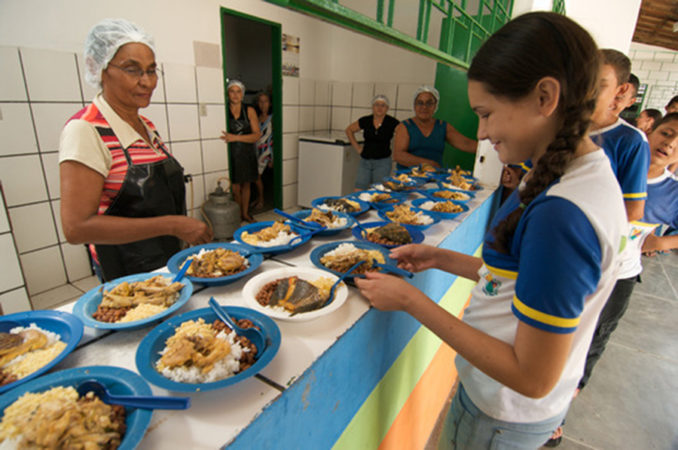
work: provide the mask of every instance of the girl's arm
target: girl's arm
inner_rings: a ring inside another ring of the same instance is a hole
[[[466,152],[471,153],[476,153],[478,142],[472,139],[468,138],[455,129],[453,126],[448,123],[446,126],[446,141],[454,147]]]
[[[407,270],[415,272],[419,272],[427,269],[434,268],[469,279],[475,281],[479,281],[478,271],[482,265],[481,258],[454,251],[421,244],[410,244],[395,248],[391,251],[389,256],[398,261],[398,265]]]
[[[665,251],[669,250],[678,249],[678,235],[662,236],[657,236],[653,234],[649,234],[646,238],[642,246],[642,252],[650,252]]]
[[[409,134],[405,126],[402,122],[396,126],[393,143],[393,159],[398,163],[405,166],[414,166],[424,164],[429,164],[435,167],[441,166],[436,162],[429,159],[416,156],[408,152],[410,140]]]

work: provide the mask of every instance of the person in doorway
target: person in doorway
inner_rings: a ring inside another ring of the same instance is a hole
[[[345,132],[351,144],[361,157],[356,177],[355,190],[358,191],[366,189],[372,184],[380,182],[390,175],[392,167],[391,150],[391,142],[396,126],[400,123],[397,119],[387,114],[389,107],[389,99],[384,95],[376,95],[372,100],[372,108],[373,114],[362,117],[348,126]],[[363,129],[364,144],[360,146],[355,137],[355,133]]]
[[[398,164],[397,169],[406,169],[407,167],[428,164],[438,167],[442,165],[444,147],[446,142],[458,149],[471,153],[475,153],[477,148],[477,141],[466,137],[445,121],[434,118],[434,114],[437,110],[440,98],[438,91],[434,88],[429,86],[422,86],[415,91],[414,100],[414,108],[415,116],[405,120],[396,127],[393,149],[393,157]]]
[[[261,136],[258,117],[254,108],[246,105],[243,102],[245,87],[243,83],[237,80],[232,80],[227,83],[228,107],[228,132],[222,131],[221,139],[228,144],[229,165],[232,177],[231,181],[234,199],[240,208],[241,220],[251,223],[256,222],[249,212],[249,206],[251,190],[251,184],[258,180],[258,165],[255,144]]]
[[[595,105],[600,58],[594,39],[580,26],[562,14],[535,11],[513,19],[489,37],[476,54],[467,73],[470,105],[479,118],[478,139],[490,139],[503,164],[517,164],[529,160],[534,164],[521,184],[498,210],[483,243],[482,258],[421,244],[401,246],[390,252],[401,267],[413,271],[435,268],[477,281],[462,322],[403,279],[374,272],[355,282],[363,295],[378,309],[406,311],[457,351],[456,364],[460,382],[443,427],[439,448],[471,449],[504,448],[538,448],[562,422],[576,388],[596,320],[614,284],[618,262],[618,252],[627,228],[622,195],[605,153],[587,136],[591,117]]]
[[[147,107],[158,81],[159,70],[155,58],[153,38],[137,26],[123,19],[105,19],[93,27],[86,38],[84,56],[86,82],[100,89],[92,102],[69,119],[61,133],[59,152],[61,199],[61,222],[68,243],[88,243],[95,271],[102,280],[107,281],[126,275],[150,271],[163,267],[171,256],[180,250],[182,240],[192,245],[210,242],[213,235],[205,223],[186,216],[183,168],[169,153],[152,122],[139,114],[139,109]]]
[[[662,115],[660,111],[656,109],[644,109],[639,115],[636,121],[636,127],[643,131],[647,135],[651,132],[655,125],[662,119]]]
[[[265,170],[273,168],[273,147],[271,101],[271,96],[265,92],[260,92],[255,99],[255,108],[257,112],[261,134],[261,136],[256,143],[257,150],[258,170],[258,177],[256,182],[257,192],[257,199],[255,204],[255,208],[261,210],[264,205],[264,187],[262,177]]]

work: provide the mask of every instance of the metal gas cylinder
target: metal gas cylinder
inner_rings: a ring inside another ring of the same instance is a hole
[[[214,240],[226,240],[231,239],[234,233],[240,227],[240,209],[237,203],[232,200],[229,192],[221,187],[221,180],[228,180],[225,178],[220,178],[217,182],[217,187],[214,192],[210,193],[207,200],[201,207],[201,212],[205,221],[213,231],[214,235]]]

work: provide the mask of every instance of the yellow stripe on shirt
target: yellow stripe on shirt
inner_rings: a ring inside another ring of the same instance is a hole
[[[561,328],[573,328],[579,325],[580,317],[568,319],[555,316],[538,311],[521,302],[516,295],[514,295],[513,304],[518,311],[524,315],[539,322]]]
[[[644,199],[648,196],[647,195],[646,193],[624,193],[623,196],[624,199],[637,199],[639,200]]]
[[[496,275],[506,278],[515,280],[516,278],[517,280],[518,272],[516,271],[512,271],[495,267],[488,265],[484,260],[483,262],[490,272],[491,272]]]

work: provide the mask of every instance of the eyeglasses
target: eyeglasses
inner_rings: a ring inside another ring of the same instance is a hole
[[[431,100],[425,102],[423,101],[415,101],[415,106],[420,107],[432,107],[436,105],[436,102]]]
[[[162,70],[156,67],[150,69],[144,70],[137,66],[133,66],[123,67],[109,63],[108,66],[112,66],[121,70],[131,77],[135,79],[141,79],[145,73],[149,78],[154,78],[162,75]]]

